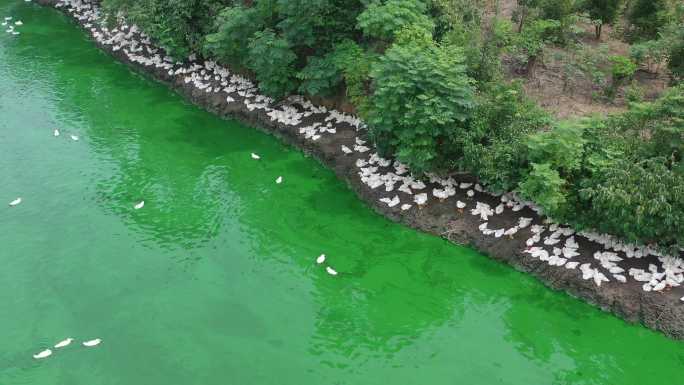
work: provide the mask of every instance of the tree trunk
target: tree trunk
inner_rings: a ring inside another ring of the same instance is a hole
[[[521,33],[523,28],[524,23],[526,14],[526,7],[523,6],[522,9],[520,17],[520,19],[518,27],[518,33]]]
[[[594,26],[596,27],[595,28],[596,40],[600,40],[602,32],[602,24],[598,24]]]

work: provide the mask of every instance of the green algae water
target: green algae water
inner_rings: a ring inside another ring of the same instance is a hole
[[[552,292],[535,280],[475,252],[394,224],[372,212],[327,169],[269,136],[233,122],[223,121],[189,104],[163,86],[142,78],[97,49],[85,34],[57,11],[21,1],[0,0],[0,20],[9,15],[24,22],[19,35],[0,34],[0,384],[142,385],[233,384],[237,385],[368,384],[657,384],[677,382],[684,368],[684,345],[639,326],[630,325],[563,294]],[[77,341],[43,360],[33,360],[32,355],[69,336]],[[323,252],[340,276],[330,277],[314,259]],[[102,344],[94,348],[81,347],[81,341],[102,337]],[[24,198],[21,206],[6,206],[16,197]],[[144,198],[145,208],[134,211],[133,206]],[[261,161],[251,160],[250,152],[260,154]]]

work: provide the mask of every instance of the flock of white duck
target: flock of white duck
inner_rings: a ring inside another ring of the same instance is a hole
[[[48,348],[32,356],[36,359],[43,359],[49,357],[53,354],[53,350]],[[54,345],[53,349],[60,349],[64,348],[70,345],[74,340],[73,338],[67,338]],[[95,339],[82,342],[82,346],[89,348],[98,346],[103,340],[99,339]]]
[[[464,215],[468,212],[479,221],[479,230],[485,235],[495,237],[513,237],[524,229],[529,236],[524,252],[537,259],[557,268],[580,270],[583,279],[593,281],[598,287],[607,282],[628,283],[630,277],[641,284],[644,291],[661,291],[680,286],[684,283],[684,260],[662,253],[657,247],[629,244],[609,235],[586,231],[578,233],[549,219],[543,221],[517,214],[515,222],[507,225],[492,225],[510,220],[496,218],[507,211],[543,214],[540,208],[533,203],[521,199],[513,193],[492,193],[476,183],[458,181],[453,178],[427,174],[427,181],[414,177],[406,165],[379,156],[363,138],[364,124],[358,117],[314,105],[300,96],[293,96],[276,106],[273,99],[259,94],[255,84],[212,61],[199,62],[193,54],[184,61],[175,60],[153,45],[150,38],[135,25],[128,25],[121,16],[117,27],[111,29],[106,26],[98,6],[86,0],[61,0],[56,7],[64,8],[90,32],[97,42],[115,52],[123,52],[129,61],[155,69],[169,80],[192,85],[196,92],[204,92],[229,103],[242,103],[250,111],[262,110],[271,120],[290,127],[305,139],[314,142],[326,136],[334,136],[339,129],[355,129],[355,138],[340,146],[341,154],[356,158],[355,163],[361,181],[371,189],[384,192],[379,200],[390,209],[405,212],[422,208],[432,201],[456,199],[455,208]],[[592,243],[603,246],[588,260],[582,257],[580,242],[588,249]],[[648,258],[650,262],[630,264],[645,267],[625,269],[619,265],[621,261]],[[328,272],[332,275],[338,274],[330,267]],[[252,158],[259,159],[258,155],[252,153]],[[280,176],[276,183],[283,182]]]
[[[19,31],[14,28],[19,27],[20,27],[24,24],[21,20],[13,21],[13,17],[9,16],[4,18],[4,21],[0,24],[5,28],[6,28],[5,32],[8,34],[16,36],[17,35],[21,35]]]

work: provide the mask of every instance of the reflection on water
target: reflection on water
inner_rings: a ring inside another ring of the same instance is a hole
[[[0,202],[22,196],[26,202],[15,209],[0,208],[0,311],[11,316],[0,317],[4,348],[0,350],[0,383],[141,384],[379,384],[389,382],[399,384],[651,384],[654,378],[675,378],[684,367],[684,345],[638,327],[631,326],[564,295],[552,292],[528,277],[471,251],[396,225],[374,214],[326,169],[270,137],[232,122],[222,121],[191,106],[166,89],[132,73],[99,51],[58,13],[31,4],[9,1],[0,4],[0,16],[10,13],[26,22],[20,39],[0,38]],[[68,349],[38,363],[30,355],[66,336],[81,338],[101,337],[105,342],[95,350]],[[330,278],[313,260],[323,252],[340,275]],[[145,209],[134,211],[133,204],[145,199]],[[64,134],[56,139],[50,134],[58,126]],[[250,152],[261,154],[261,162],[250,159]],[[69,133],[79,134],[81,141],[69,141]],[[274,181],[281,174],[285,181],[279,186]]]

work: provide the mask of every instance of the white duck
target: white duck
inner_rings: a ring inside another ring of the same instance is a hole
[[[284,177],[280,176],[276,179],[276,183],[279,184],[281,184],[283,180],[283,178]]]
[[[20,21],[16,21],[15,24],[17,26],[22,26],[23,24],[23,22],[19,20]]]
[[[94,347],[98,345],[102,342],[101,339],[98,338],[98,339],[91,340],[83,342],[82,345],[86,347]]]
[[[53,134],[56,138],[57,137],[60,135],[60,131],[58,129],[54,129]]]
[[[260,156],[254,153],[251,153],[251,158],[255,160],[259,160],[260,158]]]
[[[344,154],[350,154],[354,151],[352,150],[348,147],[344,145],[342,145],[341,148]]]
[[[68,338],[66,339],[61,341],[54,345],[54,348],[62,348],[67,346],[70,345],[73,340],[73,338]]]
[[[332,268],[328,266],[327,268],[326,266],[326,269],[327,273],[333,276],[336,276],[338,274],[337,271],[336,271]]]
[[[146,202],[142,201],[138,203],[134,206],[135,211],[136,210],[138,210],[143,208],[145,204],[145,203]]]
[[[33,354],[34,359],[42,359],[50,356],[51,354],[52,356],[52,351],[49,349],[48,349],[41,351],[41,352],[34,355]]]
[[[15,206],[19,205],[22,201],[22,198],[18,197],[20,198],[17,198],[11,202],[10,201],[9,206]]]
[[[321,254],[316,260],[316,261],[317,264],[321,264],[325,262],[326,258],[326,256],[325,254]]]
[[[79,139],[79,137],[75,135],[70,135],[70,138],[74,141],[78,141]]]
[[[417,205],[418,203],[418,206],[422,206],[425,205],[428,199],[427,193],[422,193],[414,196],[414,200]]]

